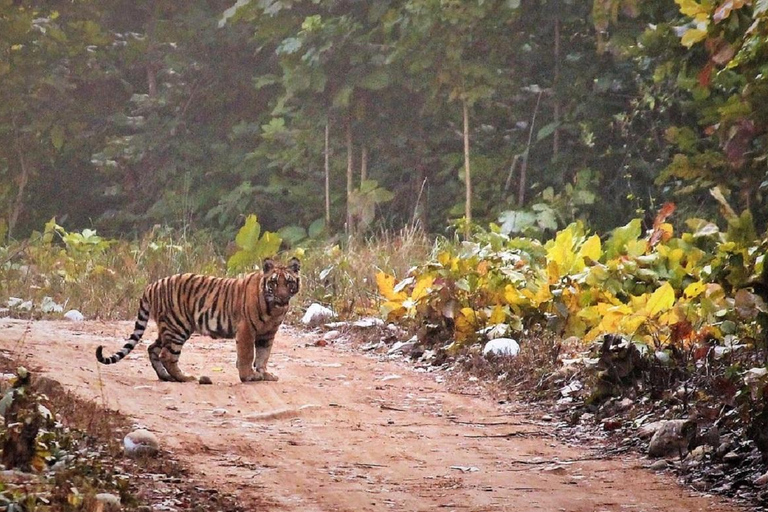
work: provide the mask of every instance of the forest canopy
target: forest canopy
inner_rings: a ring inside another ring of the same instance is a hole
[[[281,232],[287,242],[324,233],[355,232],[417,224],[437,233],[463,217],[479,224],[496,223],[507,233],[549,234],[579,219],[600,233],[644,215],[651,219],[664,201],[675,201],[680,217],[716,218],[724,204],[751,213],[760,232],[766,225],[768,85],[768,1],[622,0],[475,0],[328,0],[90,1],[1,1],[0,11],[0,237],[24,237],[53,217],[71,229],[93,228],[112,236],[140,234],[157,224],[233,236],[248,213],[257,213],[265,229]]]

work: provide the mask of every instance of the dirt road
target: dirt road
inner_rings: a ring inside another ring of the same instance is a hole
[[[278,336],[270,365],[280,382],[241,384],[236,376],[234,342],[195,337],[185,347],[180,366],[189,373],[211,376],[214,385],[166,383],[158,381],[148,362],[144,344],[116,366],[99,366],[93,355],[97,345],[104,344],[108,352],[121,346],[133,323],[98,323],[30,322],[4,319],[0,321],[0,349],[43,370],[79,396],[118,410],[159,435],[163,447],[188,464],[206,486],[236,494],[244,505],[257,510],[337,511],[678,511],[726,511],[734,509],[713,498],[694,496],[671,479],[642,469],[643,461],[631,457],[603,461],[587,448],[562,445],[554,436],[555,425],[541,421],[541,414],[521,406],[499,405],[482,394],[449,393],[436,374],[418,373],[404,363],[363,355],[342,346],[314,347],[314,339],[285,329]],[[155,339],[152,325],[144,339]]]

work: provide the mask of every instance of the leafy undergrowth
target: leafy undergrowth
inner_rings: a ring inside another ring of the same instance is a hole
[[[525,337],[543,328],[586,350],[593,343],[615,335],[626,341],[625,345],[645,366],[631,371],[649,375],[643,392],[653,401],[678,392],[679,385],[695,386],[685,401],[693,403],[714,401],[720,405],[720,415],[739,416],[746,437],[768,458],[768,439],[764,433],[768,424],[768,261],[768,242],[756,235],[748,210],[737,216],[718,192],[712,192],[725,211],[727,230],[703,219],[688,219],[680,235],[667,220],[675,212],[672,204],[665,205],[645,232],[639,218],[613,231],[604,239],[575,222],[544,243],[528,238],[511,238],[494,229],[477,232],[472,240],[439,246],[431,260],[411,269],[403,279],[381,271],[376,278],[382,298],[382,313],[388,320],[410,329],[424,346],[453,353],[494,338],[506,336]],[[624,368],[601,368],[587,404],[599,405],[624,388]],[[678,414],[689,414],[688,410],[673,409]]]
[[[188,471],[167,453],[135,459],[124,458],[120,439],[131,430],[128,420],[117,413],[103,410],[93,403],[80,400],[64,390],[60,384],[45,377],[34,378],[26,369],[19,368],[10,360],[0,356],[0,369],[3,373],[1,408],[5,419],[0,430],[0,447],[4,469],[0,474],[0,508],[10,512],[99,511],[119,510],[148,512],[152,510],[179,511],[241,511],[234,498],[200,486],[190,479]],[[120,506],[116,507],[97,500],[96,496],[101,493],[108,493],[120,498]]]

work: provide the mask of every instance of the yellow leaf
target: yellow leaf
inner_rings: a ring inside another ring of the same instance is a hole
[[[659,321],[661,325],[671,326],[677,324],[685,319],[680,313],[677,308],[674,308],[660,316]]]
[[[505,288],[504,293],[504,297],[505,301],[509,304],[516,305],[527,304],[530,300],[519,291],[514,285],[508,284]]]
[[[561,276],[561,269],[556,261],[549,261],[547,265],[548,282],[552,283],[556,283],[560,280]]]
[[[416,302],[420,300],[429,294],[432,286],[434,282],[434,278],[431,276],[422,276],[416,283],[413,291],[411,295],[412,300]]]
[[[449,252],[445,251],[439,254],[437,258],[438,262],[444,267],[448,266],[448,265],[451,261],[451,256]]]
[[[670,309],[674,305],[675,299],[675,292],[671,285],[667,282],[652,293],[646,305],[646,310],[649,316],[655,316]]]
[[[707,288],[706,284],[700,281],[692,283],[685,288],[684,293],[685,297],[690,299],[698,296],[705,291]]]
[[[681,43],[688,48],[691,48],[695,44],[703,40],[707,37],[707,31],[696,28],[691,28],[686,31],[683,35],[681,39]]]
[[[490,316],[489,320],[491,324],[500,324],[505,322],[507,317],[507,313],[504,307],[500,305],[496,305],[493,309]]]
[[[574,239],[573,231],[569,225],[569,228],[564,229],[559,232],[549,248],[547,252],[548,268],[552,269],[551,262],[557,263],[557,278],[572,271],[576,260],[576,253],[573,251]],[[550,279],[554,278],[550,270]],[[577,272],[581,270],[580,268],[575,270]]]
[[[376,275],[377,284],[380,292],[384,297],[390,301],[402,301],[406,299],[408,295],[404,292],[394,292],[395,281],[395,277],[379,271]]]
[[[381,315],[389,321],[397,321],[407,314],[407,309],[402,305],[402,301],[388,301],[381,305],[380,312],[381,310]]]
[[[641,256],[646,253],[647,247],[647,242],[644,240],[632,240],[627,242],[626,247],[626,254],[633,257]]]
[[[455,323],[455,334],[457,341],[463,341],[472,336],[476,330],[476,312],[471,308],[462,308],[457,316]]]
[[[625,316],[620,323],[620,332],[628,334],[634,334],[648,319],[648,317],[641,315],[634,315],[632,316]]]
[[[587,257],[594,261],[598,261],[602,255],[601,241],[598,235],[593,235],[582,245],[579,251],[578,256],[583,258]]]
[[[548,283],[544,283],[538,290],[534,296],[532,302],[532,306],[537,307],[543,303],[550,301],[553,297]]]
[[[680,12],[685,15],[694,18],[702,14],[708,14],[708,10],[700,4],[694,0],[675,0],[679,7]]]
[[[591,325],[598,325],[601,317],[600,313],[597,306],[590,306],[580,310],[576,315]]]

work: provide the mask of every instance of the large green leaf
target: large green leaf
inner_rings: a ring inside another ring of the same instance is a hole
[[[640,236],[642,224],[640,219],[634,219],[622,227],[615,228],[612,232],[611,236],[605,244],[605,254],[608,259],[612,259],[617,257],[622,254],[626,254],[628,245],[632,242],[637,242]]]

